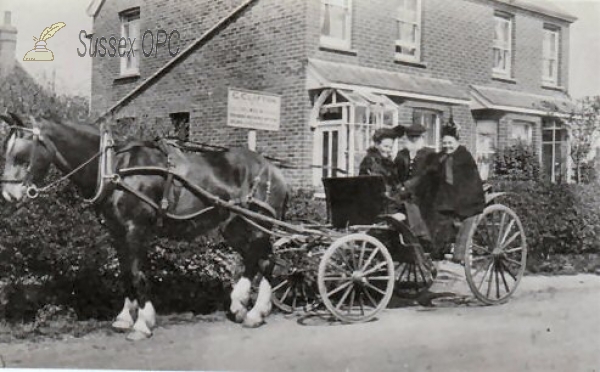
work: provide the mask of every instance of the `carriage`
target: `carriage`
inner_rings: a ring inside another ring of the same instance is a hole
[[[110,127],[77,126],[46,120],[39,124],[33,117],[31,129],[16,115],[9,113],[0,116],[9,126],[2,193],[4,198],[14,202],[26,197],[33,198],[68,179],[78,186],[85,200],[102,215],[115,243],[127,292],[124,307],[113,324],[114,328],[131,331],[131,340],[149,337],[155,324],[155,316],[141,264],[146,244],[151,236],[193,237],[219,227],[226,242],[243,254],[245,270],[232,292],[230,309],[236,320],[252,327],[261,325],[270,308],[270,301],[285,312],[311,308],[323,304],[337,318],[345,322],[368,321],[388,305],[394,291],[403,295],[416,296],[431,285],[435,276],[435,267],[425,255],[402,214],[388,215],[382,213],[385,202],[383,181],[377,177],[353,177],[324,179],[329,223],[289,222],[282,219],[287,195],[287,187],[280,170],[260,155],[244,149],[209,148],[165,140],[115,143]],[[509,208],[493,201],[502,193],[487,193],[488,204],[481,214],[463,221],[454,246],[463,252],[466,279],[475,297],[486,304],[503,303],[514,293],[524,273],[527,249],[523,227],[517,215]],[[272,271],[273,286],[262,278],[257,301],[249,312],[246,307],[249,299],[249,280],[258,273],[268,274],[260,261],[276,262]],[[52,162],[64,175],[46,186],[38,187]],[[130,313],[137,311],[135,325]]]
[[[366,322],[387,306],[394,292],[403,297],[416,298],[433,284],[436,270],[430,258],[424,254],[417,238],[413,235],[403,214],[383,215],[386,202],[384,180],[376,175],[323,179],[325,190],[329,223],[324,225],[315,224],[303,226],[326,233],[319,236],[304,235],[284,236],[273,245],[276,265],[272,300],[276,307],[286,312],[315,309],[322,304],[341,322]],[[463,220],[453,245],[460,253],[455,257],[462,257],[466,280],[474,296],[485,305],[504,303],[514,294],[525,270],[527,250],[524,230],[521,221],[512,209],[494,200],[505,193],[495,193],[486,185],[486,206],[482,214]]]

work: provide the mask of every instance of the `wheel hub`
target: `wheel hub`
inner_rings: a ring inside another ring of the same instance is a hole
[[[353,282],[358,284],[365,283],[367,281],[362,271],[361,270],[357,270],[352,273],[352,277],[351,277]]]

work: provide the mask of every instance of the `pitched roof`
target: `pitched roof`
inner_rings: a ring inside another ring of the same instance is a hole
[[[471,85],[472,90],[471,94],[475,102],[476,108],[494,109],[503,111],[507,111],[529,113],[539,115],[547,115],[551,113],[567,114],[572,112],[574,108],[574,103],[567,94],[560,92],[550,95],[541,95],[515,91],[483,86]]]
[[[104,3],[105,0],[91,0],[91,1],[86,10],[87,15],[90,17],[96,17],[99,11]]]
[[[537,13],[553,17],[564,20],[569,22],[573,22],[577,20],[577,17],[573,16],[554,4],[549,1],[543,0],[495,0],[495,1],[513,6],[519,8],[531,11]]]
[[[574,22],[578,18],[566,12],[555,5],[548,1],[543,1],[543,2],[532,0],[494,0],[496,1],[514,6],[523,9],[546,15],[565,20],[569,22]],[[101,8],[105,0],[92,0],[88,6],[87,11],[88,16],[95,17]]]
[[[327,87],[347,89],[352,89],[352,86],[373,88],[386,91],[386,94],[411,97],[413,98],[455,103],[465,103],[469,101],[469,97],[465,92],[448,80],[413,75],[347,64],[324,61],[316,59],[309,59],[309,85],[308,89]]]

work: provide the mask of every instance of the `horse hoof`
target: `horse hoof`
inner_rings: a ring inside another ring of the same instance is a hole
[[[235,321],[238,323],[243,323],[246,318],[246,316],[248,312],[248,310],[244,308],[242,308],[235,313]]]
[[[129,341],[138,341],[150,338],[153,335],[137,331],[133,331],[129,333],[126,338]]]
[[[117,320],[111,324],[114,331],[121,332],[126,332],[130,330],[133,326],[133,322],[130,322],[122,320]]]
[[[258,319],[254,319],[247,317],[244,321],[242,325],[245,328],[257,328],[266,323],[264,321],[262,318]]]

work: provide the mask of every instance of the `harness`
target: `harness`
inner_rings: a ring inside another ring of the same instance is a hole
[[[162,228],[165,218],[173,218],[179,220],[195,218],[214,209],[215,204],[189,215],[177,216],[168,213],[170,205],[169,196],[175,187],[173,205],[178,203],[183,185],[177,185],[174,179],[179,179],[180,183],[192,186],[189,182],[175,172],[176,165],[174,148],[189,152],[215,152],[229,151],[226,148],[191,142],[184,142],[161,138],[154,141],[135,141],[122,145],[117,146],[109,130],[101,130],[100,147],[98,152],[63,176],[43,187],[37,187],[33,182],[33,164],[39,152],[39,146],[43,146],[60,162],[66,166],[70,165],[52,142],[43,137],[38,123],[32,118],[33,125],[32,129],[19,125],[9,125],[10,131],[17,130],[31,133],[33,145],[30,154],[29,164],[25,172],[25,176],[22,180],[12,179],[3,179],[2,182],[22,183],[26,188],[26,196],[31,199],[37,198],[43,192],[49,191],[100,157],[96,192],[93,197],[84,201],[91,204],[98,203],[116,187],[120,188],[133,194],[157,210],[157,225]],[[137,171],[153,170],[166,175],[163,185],[163,191],[161,201],[157,204],[145,195],[123,183],[121,176],[135,175],[135,169],[123,169],[115,170],[113,156],[131,151],[140,147],[156,147],[166,156],[167,162],[166,168],[150,167],[142,167]],[[276,217],[276,212],[268,203],[271,192],[271,169],[266,163],[251,183],[249,192],[244,196],[225,201],[224,205],[238,205],[246,208],[254,206]],[[261,183],[261,178],[267,171],[267,178],[264,200],[259,200],[255,196]],[[195,185],[195,189],[201,188]]]
[[[37,198],[40,193],[50,190],[69,178],[89,164],[101,155],[101,151],[99,151],[90,158],[63,176],[43,187],[37,187],[33,182],[33,175],[32,171],[34,162],[39,146],[43,146],[45,148],[63,164],[68,166],[68,162],[57,149],[55,145],[50,141],[45,140],[41,133],[41,129],[36,120],[32,119],[32,129],[19,125],[13,125],[9,126],[10,131],[21,131],[31,133],[33,145],[30,154],[29,163],[23,179],[2,179],[1,182],[6,183],[22,183],[26,188],[26,196],[31,199]]]

